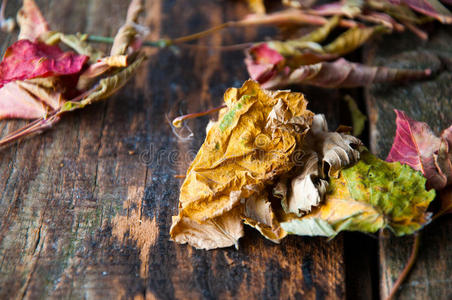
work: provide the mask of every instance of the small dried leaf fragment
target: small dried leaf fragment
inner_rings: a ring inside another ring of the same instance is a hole
[[[244,219],[244,223],[256,229],[264,236],[268,239],[276,243],[279,243],[281,239],[285,237],[287,234],[281,227],[274,212],[266,192],[262,192],[262,193],[254,195],[245,200]]]
[[[9,82],[16,80],[22,80],[40,77],[45,77],[65,75],[75,74],[79,72],[87,61],[88,56],[78,55],[72,52],[63,52],[58,46],[50,46],[40,42],[32,42],[28,40],[19,40],[7,49],[3,59],[0,64],[0,87]]]
[[[301,173],[291,180],[291,191],[288,197],[284,197],[281,202],[283,208],[286,213],[293,213],[300,217],[305,212],[311,211],[311,208],[317,206],[319,204],[327,190],[328,184],[326,180],[321,178],[318,153],[312,152],[304,156],[302,163],[303,167]]]
[[[18,38],[19,40],[26,39],[32,41],[38,40],[40,36],[46,33],[50,30],[47,22],[42,15],[41,11],[39,9],[34,0],[23,0],[23,4],[22,8],[18,11],[17,17],[18,23],[20,27],[20,33]]]
[[[171,232],[171,239],[176,242],[183,244],[188,243],[195,248],[208,250],[210,249],[234,246],[238,249],[238,240],[244,235],[241,213],[241,207],[238,207],[220,216],[201,223],[184,216],[173,216],[173,223],[170,230]]]
[[[326,196],[324,202],[310,213],[300,218],[290,218],[286,221],[281,223],[282,228],[289,233],[300,235],[320,235],[333,237],[341,231],[348,230],[366,232],[374,232],[382,228],[390,228],[397,236],[414,233],[430,221],[430,214],[426,212],[428,206],[435,196],[435,190],[426,191],[425,186],[426,181],[422,174],[405,165],[398,163],[388,163],[380,160],[364,150],[359,162],[353,166],[342,170],[340,177],[331,179],[329,191]]]
[[[122,55],[126,54],[129,47],[134,41],[138,33],[137,27],[137,23],[140,13],[144,10],[143,1],[141,0],[132,0],[129,5],[125,24],[119,29],[115,37],[110,53],[111,56]]]

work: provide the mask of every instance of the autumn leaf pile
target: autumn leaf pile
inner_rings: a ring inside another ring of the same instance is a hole
[[[247,50],[245,61],[250,77],[262,84],[266,88],[279,88],[291,85],[312,85],[327,88],[367,86],[372,83],[408,81],[425,78],[431,75],[432,70],[399,69],[366,65],[347,60],[344,56],[358,49],[366,43],[385,34],[409,30],[425,41],[429,35],[417,26],[436,20],[446,24],[452,24],[452,13],[437,0],[424,0],[420,1],[408,0],[402,1],[384,0],[380,1],[368,0],[363,1],[345,0],[319,5],[314,1],[281,1],[290,8],[266,14],[264,1],[249,0],[249,6],[255,12],[240,23],[247,24],[273,24],[279,26],[286,35],[280,39],[257,43]],[[298,34],[299,28],[313,25],[316,29],[307,34]],[[331,42],[324,42],[335,37]]]
[[[378,82],[390,82],[424,78],[431,75],[431,70],[395,69],[365,65],[348,61],[344,57],[378,35],[409,29],[423,39],[426,35],[416,26],[435,19],[444,23],[452,23],[452,14],[437,0],[413,1],[343,1],[315,7],[315,1],[284,0],[284,4],[295,8],[267,14],[262,1],[253,0],[248,2],[256,13],[243,20],[224,24],[218,28],[262,24],[284,25],[287,31],[300,24],[317,26],[310,33],[284,40],[274,40],[258,43],[247,49],[245,63],[251,78],[240,87],[227,90],[217,121],[209,123],[205,141],[188,170],[180,191],[179,213],[173,217],[170,233],[173,241],[204,249],[235,246],[244,234],[244,224],[253,227],[269,240],[278,243],[289,234],[332,237],[345,230],[373,233],[381,229],[391,230],[397,236],[415,233],[431,221],[432,215],[427,210],[438,190],[442,205],[436,216],[452,211],[452,126],[437,137],[426,124],[412,120],[403,112],[397,110],[397,130],[393,146],[386,162],[369,153],[360,140],[343,130],[329,131],[325,117],[307,110],[307,101],[301,93],[268,89],[295,84],[307,84],[330,88],[362,86]],[[33,0],[25,0],[17,18],[20,28],[19,40],[8,48],[0,64],[0,119],[18,118],[35,120],[0,140],[0,146],[52,127],[66,113],[109,97],[125,85],[145,59],[143,52],[142,27],[136,24],[143,7],[140,0],[131,0],[125,24],[120,28],[107,55],[88,44],[88,35],[52,31]],[[147,43],[154,46],[163,47],[198,38],[216,29],[181,38]],[[356,132],[362,130],[366,117],[355,112]],[[0,22],[3,28],[11,28],[11,22],[1,15]],[[357,111],[356,104],[348,98],[352,111]],[[333,37],[338,28],[347,28],[338,35]]]
[[[65,34],[57,31],[52,31],[33,0],[24,0],[23,6],[17,17],[20,28],[19,40],[8,48],[0,64],[0,119],[17,118],[35,120],[32,123],[5,137],[0,141],[0,145],[4,145],[15,140],[46,129],[59,121],[66,112],[82,108],[89,104],[109,97],[124,85],[132,76],[144,59],[144,55],[139,52],[139,33],[135,23],[142,8],[141,1],[135,0],[131,2],[125,24],[120,28],[116,36],[109,55],[104,54],[87,43],[84,35]],[[64,51],[61,46],[68,47],[71,51]]]
[[[238,245],[238,241],[244,234],[243,223],[253,227],[270,240],[278,242],[289,234],[333,237],[343,230],[352,230],[372,233],[385,227],[398,235],[410,234],[420,229],[431,220],[427,208],[436,195],[434,190],[427,191],[425,187],[426,180],[420,172],[398,162],[391,163],[382,161],[368,152],[358,139],[348,134],[328,131],[324,115],[315,115],[307,109],[307,103],[302,94],[288,91],[270,91],[262,89],[257,82],[249,80],[239,89],[233,88],[226,91],[224,100],[227,107],[222,110],[217,121],[209,125],[206,139],[189,169],[180,194],[179,215],[172,218],[171,238],[178,243],[188,243],[196,248],[209,249]]]

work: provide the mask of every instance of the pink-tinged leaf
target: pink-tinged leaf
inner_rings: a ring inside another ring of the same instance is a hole
[[[452,13],[443,5],[442,5],[440,1],[436,0],[389,0],[392,4],[400,5],[404,4],[408,6],[412,9],[418,12],[434,18],[440,21],[440,22],[448,24],[452,23]]]
[[[86,70],[82,72],[79,78],[77,85],[77,90],[85,90],[90,87],[91,84],[100,76],[114,67],[127,67],[127,56],[123,55],[119,55],[117,56],[111,56],[100,59],[95,63],[89,66]]]
[[[9,82],[16,80],[22,80],[40,77],[44,77],[75,74],[78,73],[82,68],[88,59],[88,57],[83,55],[78,55],[73,52],[63,52],[58,46],[50,46],[40,42],[32,42],[28,40],[19,40],[7,49],[3,60],[0,64],[0,87]]]
[[[47,110],[44,104],[32,96],[15,82],[11,82],[0,88],[0,119],[11,118],[33,119],[40,118],[46,115]]]
[[[266,43],[262,43],[251,48],[247,53],[247,57],[245,60],[246,66],[251,78],[259,82],[264,82],[269,79],[276,74],[278,65],[284,61],[284,57],[275,50],[271,49]]]
[[[360,19],[371,22],[380,24],[397,31],[404,31],[404,26],[396,21],[394,18],[389,15],[385,13],[378,12],[372,11],[367,11],[357,17],[361,18]]]
[[[60,90],[62,88],[55,88],[56,86],[61,87],[58,83],[58,78],[53,77],[49,78],[41,79],[41,78],[23,81],[15,81],[16,84],[27,92],[33,97],[39,100],[48,106],[52,110],[58,110],[65,101],[62,94]],[[40,82],[45,81],[47,82]],[[54,85],[50,86],[47,85]]]
[[[395,69],[394,68],[367,66],[362,64],[350,62],[342,58],[332,62],[323,62],[311,65],[301,66],[294,70],[289,72],[285,70],[273,76],[265,81],[259,81],[263,87],[268,88],[283,87],[292,84],[302,84],[311,85],[329,88],[348,87],[354,87],[365,86],[373,83],[396,82],[410,80],[421,79],[430,76],[431,72],[429,69],[425,70]]]
[[[395,110],[397,116],[396,121],[397,127],[394,142],[386,161],[393,162],[397,161],[410,166],[416,170],[421,171],[427,179],[427,186],[430,188],[441,189],[445,187],[447,183],[447,178],[437,167],[437,154],[441,144],[441,139],[435,136],[428,125],[423,122],[419,122],[411,119],[402,111]]]
[[[23,0],[23,6],[18,13],[17,17],[20,28],[19,40],[23,39],[27,39],[33,41],[37,40],[42,34],[49,32],[49,26],[38,7],[34,1],[35,0]]]
[[[340,2],[334,2],[325,4],[315,7],[310,11],[309,12],[313,14],[325,16],[338,15],[342,15],[343,13],[342,9],[344,5],[343,3],[339,1]]]

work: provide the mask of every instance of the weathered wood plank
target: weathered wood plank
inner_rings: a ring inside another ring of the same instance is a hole
[[[343,237],[328,242],[324,239],[290,237],[279,245],[268,242],[251,229],[247,229],[247,236],[240,244],[241,250],[198,251],[187,246],[170,243],[168,233],[172,215],[177,213],[178,191],[181,181],[172,176],[185,172],[191,158],[202,143],[207,118],[188,123],[194,134],[194,139],[184,140],[174,136],[166,118],[179,112],[198,111],[218,105],[226,88],[240,85],[247,77],[240,53],[182,49],[179,53],[170,50],[150,51],[151,57],[133,82],[106,102],[69,115],[51,131],[0,151],[0,298],[110,299],[114,298],[179,299],[253,298],[274,299],[340,299],[345,297]],[[148,0],[146,23],[151,29],[151,38],[185,35],[245,15],[245,5],[241,2],[200,0],[184,1]],[[37,0],[53,28],[68,32],[83,31],[94,34],[113,35],[126,15],[127,1],[63,0]],[[241,31],[235,30],[203,40],[199,44],[233,44],[240,40],[257,40],[259,31],[254,28]],[[335,117],[339,110],[333,91],[312,104],[313,110],[326,113],[334,129],[340,121]],[[22,122],[0,122],[1,135],[18,127]],[[7,7],[11,12],[18,7],[16,3]],[[308,96],[315,93],[306,89]]]
[[[383,41],[367,53],[366,62],[382,65],[405,67],[431,67],[437,74],[429,80],[418,82],[412,82],[400,86],[376,85],[368,90],[367,101],[370,118],[370,131],[372,151],[381,157],[385,158],[391,146],[395,132],[395,116],[393,109],[405,110],[410,117],[417,120],[427,122],[437,134],[452,123],[452,73],[450,68],[452,35],[450,29],[442,27],[439,31],[435,31],[428,42],[423,42],[411,34],[394,35],[390,37],[385,37]],[[398,293],[399,299],[451,299],[452,258],[450,254],[452,249],[452,242],[450,235],[452,224],[450,217],[445,217],[429,225],[423,232],[419,258],[411,274]],[[396,238],[386,235],[380,242],[380,275],[381,295],[382,299],[386,297],[409,257],[413,237]]]

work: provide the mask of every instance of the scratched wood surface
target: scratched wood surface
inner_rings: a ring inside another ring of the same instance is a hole
[[[416,37],[408,33],[386,37],[368,50],[364,58],[369,62],[381,65],[404,67],[431,68],[435,74],[431,79],[416,83],[409,83],[403,86],[375,85],[367,91],[367,101],[370,119],[370,138],[372,151],[381,157],[385,158],[390,150],[395,132],[395,114],[392,109],[404,110],[411,118],[428,123],[437,134],[452,124],[452,32],[449,28],[436,26],[432,31],[429,42],[422,42]],[[451,237],[452,223],[450,216],[444,216],[428,226],[423,232],[418,260],[412,272],[398,293],[398,299],[452,299],[452,241]],[[379,248],[380,264],[380,293],[382,300],[386,297],[409,257],[413,240],[413,237],[395,238],[390,235],[384,235],[380,242]]]
[[[176,114],[203,110],[218,105],[226,88],[240,85],[247,77],[242,61],[244,54],[181,48],[152,52],[149,60],[130,84],[106,102],[69,115],[51,131],[0,151],[0,299],[222,299],[233,298],[266,299],[343,299],[346,295],[343,236],[329,242],[321,238],[288,238],[276,246],[248,228],[238,251],[233,249],[200,251],[170,242],[168,233],[172,216],[177,213],[178,191],[181,181],[172,175],[184,173],[191,158],[202,143],[207,118],[188,123],[195,136],[186,140],[188,130],[174,134],[167,121]],[[147,15],[142,22],[151,29],[150,39],[182,36],[243,16],[247,11],[241,1],[183,0],[147,0],[146,5]],[[38,0],[38,4],[54,29],[66,32],[83,32],[99,35],[114,35],[125,16],[128,0]],[[216,45],[255,40],[265,31],[254,29],[230,30],[199,42]],[[323,92],[322,102],[312,102],[312,110],[326,113],[333,129],[339,124],[337,91]],[[0,134],[4,135],[24,123],[16,121],[0,122]],[[13,15],[21,1],[8,1],[7,14]],[[2,46],[12,41],[6,35],[1,34]]]

